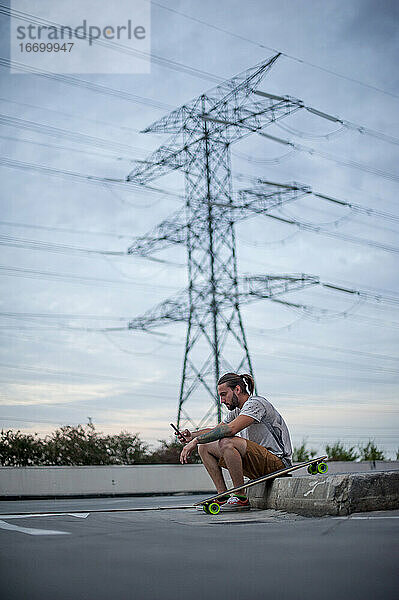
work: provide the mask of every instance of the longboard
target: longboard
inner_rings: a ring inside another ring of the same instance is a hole
[[[274,472],[249,481],[241,486],[231,488],[224,492],[215,495],[193,505],[196,506],[203,506],[203,508],[206,513],[215,515],[219,513],[221,505],[214,501],[228,494],[234,493],[245,489],[266,481],[269,481],[285,475],[301,468],[308,467],[309,474],[325,474],[328,470],[328,465],[324,461],[328,456],[321,456],[290,467],[285,467]]]

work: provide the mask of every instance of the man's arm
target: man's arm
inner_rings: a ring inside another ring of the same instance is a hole
[[[230,428],[230,424],[221,423],[212,429],[207,432],[197,436],[197,441],[199,444],[203,444],[215,441],[221,439],[225,437],[230,437],[234,436]]]
[[[207,432],[197,436],[197,442],[201,444],[206,443],[212,442],[226,437],[233,437],[239,432],[250,425],[255,422],[254,418],[244,415],[240,416],[240,415],[228,424],[222,423]]]
[[[216,428],[217,426],[214,427],[206,428],[199,430],[198,430],[191,432],[192,439],[193,438],[200,436],[209,432]]]
[[[191,440],[183,449],[180,455],[180,461],[182,464],[187,463],[188,458],[195,448],[200,444],[204,444],[218,440],[227,437],[233,437],[240,431],[251,424],[255,422],[254,418],[244,415],[240,415],[228,424],[222,422],[214,428],[205,433],[202,433]]]
[[[185,444],[191,441],[198,436],[208,432],[215,428],[213,427],[209,427],[211,428],[205,428],[200,430],[196,430],[191,432],[187,429],[181,432],[181,435],[176,434],[177,437],[181,443]]]

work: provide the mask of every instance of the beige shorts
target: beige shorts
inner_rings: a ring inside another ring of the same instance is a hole
[[[242,457],[243,467],[243,472],[245,476],[251,479],[255,479],[264,475],[277,471],[285,466],[282,460],[269,451],[264,447],[250,440],[246,440],[247,446],[246,454]],[[221,457],[218,463],[220,467],[227,468],[223,457]]]

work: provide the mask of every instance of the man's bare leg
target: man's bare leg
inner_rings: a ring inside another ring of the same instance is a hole
[[[223,477],[222,470],[218,463],[220,457],[223,456],[227,467],[233,482],[234,488],[244,484],[242,461],[242,457],[245,455],[247,447],[246,440],[237,436],[233,438],[224,438],[216,442],[211,442],[207,444],[199,444],[197,447],[202,461],[214,483],[218,494],[226,491],[227,487]]]
[[[232,438],[223,438],[218,442],[220,451],[223,457],[233,482],[233,487],[238,487],[244,484],[242,457],[245,455],[247,448],[246,440],[237,436]]]
[[[200,457],[203,463],[215,485],[217,492],[221,493],[227,490],[227,487],[222,473],[222,469],[218,463],[219,459],[221,456],[221,452],[219,448],[219,442],[217,441],[204,444],[199,444],[197,447]]]

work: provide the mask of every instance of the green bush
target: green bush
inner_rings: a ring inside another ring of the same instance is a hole
[[[45,438],[46,454],[47,464],[52,465],[102,465],[111,464],[110,458],[106,448],[105,441],[95,430],[95,426],[90,423],[86,426],[64,426]]]
[[[0,437],[0,464],[3,466],[26,466],[47,464],[45,461],[45,443],[36,435],[24,434],[19,431],[14,432],[11,430],[6,431],[2,430]]]
[[[345,448],[339,440],[332,445],[325,445],[325,451],[330,461],[354,461],[359,458],[359,454],[357,454],[355,450],[355,446],[351,447],[348,449]]]
[[[360,459],[364,461],[385,460],[385,456],[383,451],[379,450],[375,444],[373,440],[369,440],[367,444],[359,446],[360,454]]]
[[[77,466],[86,465],[137,464],[147,463],[149,458],[147,445],[142,442],[137,434],[130,434],[125,432],[115,435],[104,436],[96,431],[93,423],[83,426],[64,426],[42,439],[35,434],[31,435],[24,434],[19,431],[1,431],[0,442],[0,462],[1,466],[58,465],[73,465]]]
[[[90,422],[85,426],[64,426],[42,439],[37,435],[24,434],[19,431],[1,431],[0,442],[0,465],[17,467],[38,465],[65,466],[133,464],[178,464],[182,445],[176,441],[168,442],[164,440],[159,440],[160,446],[153,451],[149,451],[149,447],[140,438],[138,434],[132,434],[123,431],[118,434],[106,436],[96,431],[94,425]],[[201,462],[197,453],[193,453],[190,458],[191,463]]]
[[[142,464],[148,462],[149,457],[147,444],[141,441],[138,434],[132,434],[122,431],[120,434],[107,436],[105,439],[106,450],[110,460],[110,464],[125,464],[129,465],[134,464]]]
[[[306,447],[306,440],[303,440],[301,446],[297,447],[294,447],[293,451],[292,462],[304,462],[311,459],[312,458],[316,455],[316,451],[314,450],[308,450]]]

